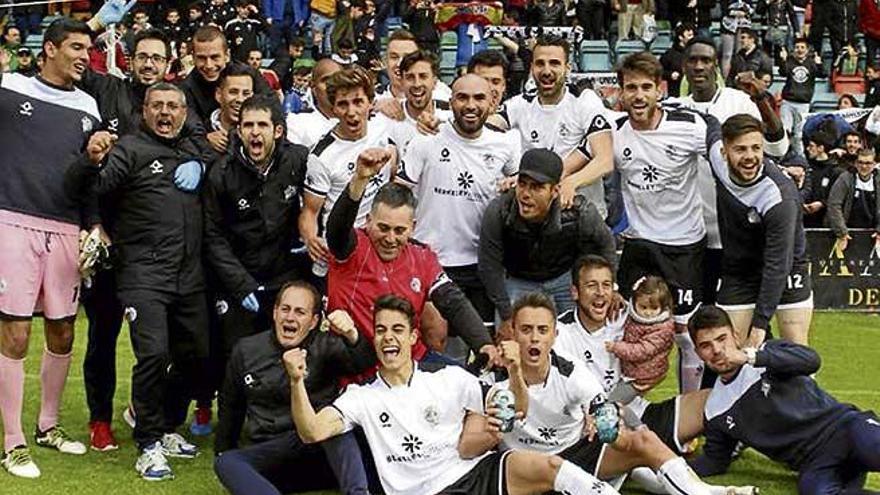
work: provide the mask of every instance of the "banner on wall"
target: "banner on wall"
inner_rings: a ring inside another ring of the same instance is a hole
[[[808,251],[811,264],[811,275],[815,309],[859,311],[880,311],[880,247],[874,242],[871,229],[850,229],[851,238],[845,251],[841,251],[837,248],[835,235],[828,229],[810,229],[806,231]]]

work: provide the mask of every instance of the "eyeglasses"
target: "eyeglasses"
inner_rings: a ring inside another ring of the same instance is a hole
[[[145,63],[148,60],[152,61],[153,64],[156,65],[167,62],[167,57],[162,56],[157,54],[153,55],[149,55],[144,53],[139,53],[134,56],[135,60],[141,63]]]
[[[154,111],[162,111],[165,107],[172,113],[186,107],[178,103],[172,102],[167,103],[159,101],[160,102],[154,102],[148,105],[149,108]]]

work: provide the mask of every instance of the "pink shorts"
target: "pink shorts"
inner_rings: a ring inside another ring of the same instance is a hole
[[[75,316],[77,312],[80,277],[78,272],[79,228],[75,225],[0,209],[0,316],[25,319],[41,312],[47,319],[58,320]]]

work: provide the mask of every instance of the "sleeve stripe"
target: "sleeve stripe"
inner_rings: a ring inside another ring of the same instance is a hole
[[[304,189],[313,194],[317,196],[324,197],[326,197],[329,191],[322,191],[309,186],[310,185],[303,185]]]

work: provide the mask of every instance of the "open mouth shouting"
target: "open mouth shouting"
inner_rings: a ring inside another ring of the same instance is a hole
[[[174,131],[174,124],[171,118],[164,117],[160,117],[157,121],[156,126],[156,130],[157,134],[164,136],[168,136],[173,135]]]
[[[393,360],[397,358],[400,354],[400,346],[396,345],[392,345],[388,344],[390,345],[385,345],[381,348],[383,360]]]

